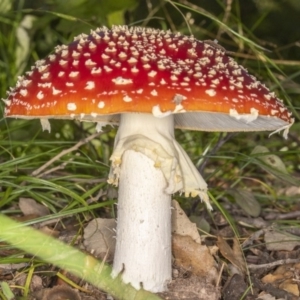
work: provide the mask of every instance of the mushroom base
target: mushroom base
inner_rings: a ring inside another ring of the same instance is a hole
[[[154,167],[153,161],[142,153],[132,150],[128,150],[123,153],[119,182],[118,216],[117,223],[117,238],[113,269],[113,276],[117,276],[120,272],[125,283],[130,283],[137,289],[143,288],[153,292],[161,292],[167,290],[167,284],[171,279],[171,195],[164,192],[167,184],[163,174],[161,170]],[[127,171],[132,169],[132,173]]]

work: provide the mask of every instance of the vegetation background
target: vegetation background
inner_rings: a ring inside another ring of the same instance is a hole
[[[153,27],[192,35],[201,40],[217,40],[235,59],[280,96],[293,113],[295,120],[287,141],[279,134],[268,137],[269,133],[209,133],[180,131],[176,132],[177,137],[208,182],[212,198],[215,202],[215,209],[223,212],[233,225],[232,212],[226,210],[226,203],[235,203],[248,214],[259,215],[261,211],[275,208],[282,212],[288,212],[299,208],[299,195],[291,196],[281,191],[300,184],[300,122],[300,0],[223,0],[179,0],[175,2],[164,0],[122,0],[118,1],[94,0],[0,0],[0,97],[6,99],[6,90],[15,85],[17,78],[30,68],[35,62],[52,52],[55,46],[71,42],[75,36],[100,26],[110,26],[114,24],[122,24]],[[95,132],[94,124],[71,121],[51,121],[51,133],[42,132],[39,121],[7,119],[3,118],[4,103],[0,103],[0,208],[2,213],[9,216],[16,216],[21,213],[18,204],[20,197],[33,199],[50,208],[51,216],[30,220],[30,224],[62,216],[75,216],[79,224],[78,231],[80,235],[83,224],[93,216],[105,215],[114,216],[115,190],[106,183],[115,132],[115,128],[107,128],[101,136],[57,158],[59,154]],[[205,208],[194,199],[184,199],[176,195],[188,214],[198,216]],[[55,161],[38,174],[33,172],[55,157]],[[292,224],[299,227],[299,220],[295,219],[287,222],[281,221],[280,226]],[[12,258],[0,257],[0,264]]]

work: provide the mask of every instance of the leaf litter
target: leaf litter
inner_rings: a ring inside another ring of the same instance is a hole
[[[236,220],[239,233],[247,239],[236,238],[227,220],[221,217],[218,211],[213,211],[213,219],[215,223],[209,222],[210,234],[199,235],[199,231],[195,223],[191,222],[177,201],[173,201],[172,218],[173,233],[172,237],[173,263],[173,279],[170,283],[168,292],[158,294],[163,299],[210,299],[237,300],[242,298],[247,300],[258,299],[299,299],[300,253],[300,233],[289,226],[288,229],[277,228],[273,223],[276,214],[270,215],[270,211],[262,210],[258,213],[250,213],[241,206],[240,208],[229,202],[222,203]],[[96,257],[111,263],[113,257],[115,240],[114,235],[115,219],[101,218],[92,220],[86,225],[82,237],[76,238],[77,231],[71,229],[77,221],[72,218],[66,218],[59,221],[55,221],[39,228],[48,234],[53,235],[68,243],[73,240],[75,246],[91,253]],[[70,295],[75,292],[73,299],[80,299],[108,299],[105,294],[66,273],[62,270],[54,269],[50,277],[53,284],[49,285],[49,275],[46,280],[43,272],[34,274],[31,280],[29,295],[38,299],[44,299],[48,295]],[[26,263],[2,265],[0,269],[0,281],[8,282],[10,286],[17,283],[22,286],[28,277],[22,270],[30,265]],[[22,213],[21,217],[33,218],[48,215],[49,211],[42,204],[30,199],[20,199],[19,206]],[[58,272],[65,275],[77,288],[56,277]],[[3,253],[1,248],[0,257],[16,250],[8,249]],[[19,290],[13,289],[13,293],[20,294]],[[238,191],[236,195],[243,195],[243,191]],[[281,193],[289,192],[288,188]],[[61,221],[65,226],[59,226]],[[20,258],[25,257],[20,252]],[[206,214],[205,218],[210,219]]]

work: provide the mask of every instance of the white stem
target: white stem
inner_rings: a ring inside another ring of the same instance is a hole
[[[158,292],[165,291],[168,281],[171,280],[171,195],[165,193],[164,191],[167,185],[165,178],[161,170],[154,167],[154,162],[142,153],[132,150],[128,150],[123,153],[119,182],[118,214],[117,225],[117,238],[113,269],[114,274],[122,273],[123,281],[131,284],[138,289],[142,287],[147,290],[154,292]]]
[[[187,155],[174,138],[174,115],[165,115],[161,119],[149,114],[130,113],[121,115],[120,127],[115,140],[115,148],[111,157],[112,163],[108,182],[119,186],[117,233],[116,248],[113,269],[113,277],[121,272],[124,281],[131,284],[136,288],[143,286],[144,289],[154,292],[165,291],[167,283],[171,278],[171,194],[179,191],[192,196],[201,196],[208,204],[207,185]]]

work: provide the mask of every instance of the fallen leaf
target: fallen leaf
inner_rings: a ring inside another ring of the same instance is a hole
[[[50,210],[45,206],[37,202],[33,199],[29,198],[20,198],[19,201],[19,206],[22,212],[25,216],[30,215],[35,215],[41,217],[50,214]]]
[[[282,279],[284,275],[282,274],[268,274],[266,275],[260,280],[264,283],[273,283],[277,281]]]
[[[84,244],[87,250],[88,251],[97,257],[103,260],[104,258],[108,261],[112,261],[114,256],[116,239],[115,241],[115,231],[116,223],[115,219],[98,218],[93,220],[88,224],[84,230]]]
[[[189,236],[184,236],[177,234],[173,234],[172,243],[172,247],[173,255],[175,258],[175,263],[176,265],[185,269],[198,276],[205,276],[210,283],[215,283],[217,279],[218,275],[216,262],[206,246],[200,244],[196,242]]]
[[[285,300],[283,299],[277,299],[271,295],[264,292],[261,292],[258,297],[257,300]]]
[[[299,289],[297,283],[295,283],[290,280],[286,280],[280,284],[279,287],[280,288],[288,292],[297,296],[299,296]]]
[[[48,300],[60,300],[65,299],[80,300],[81,298],[79,294],[76,290],[71,288],[67,286],[56,286],[52,288],[43,289],[39,291],[37,291],[34,295],[35,299]]]
[[[176,200],[172,200],[172,209],[173,207],[172,214],[172,233],[177,234],[184,236],[189,236],[196,242],[201,244],[201,240],[196,224],[191,222]]]
[[[267,250],[272,251],[279,251],[281,250],[292,251],[295,247],[300,245],[300,238],[297,236],[284,232],[280,232],[273,230],[268,230],[267,232],[266,230],[264,237],[264,242],[265,240]]]
[[[246,272],[246,267],[242,251],[241,250],[238,240],[235,237],[233,240],[233,248],[231,248],[227,242],[220,236],[218,236],[217,246],[218,246],[222,256],[232,263],[232,264],[245,274]]]

